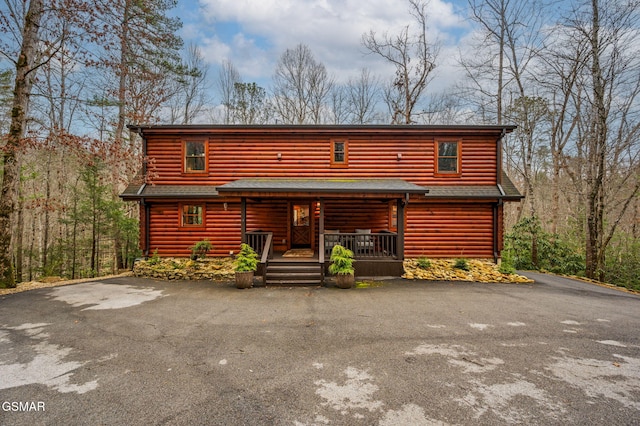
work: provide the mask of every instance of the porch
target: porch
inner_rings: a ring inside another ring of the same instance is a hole
[[[355,260],[355,272],[357,276],[398,276],[402,274],[402,263],[404,256],[405,209],[411,194],[425,194],[426,188],[398,179],[291,179],[265,178],[261,179],[241,179],[216,188],[219,193],[227,197],[238,197],[240,201],[240,223],[242,240],[254,248],[260,257],[260,273],[267,276],[270,263],[282,263],[287,261],[273,255],[297,248],[312,249],[313,260],[318,266],[323,282],[333,247],[339,244],[353,251]],[[292,268],[295,262],[290,260]]]
[[[245,240],[256,252],[260,258],[257,274],[261,276],[265,285],[323,285],[328,272],[331,252],[334,246],[339,244],[353,251],[355,260],[354,267],[356,276],[400,276],[403,272],[403,263],[398,254],[398,233],[387,231],[375,233],[365,233],[361,232],[349,233],[334,232],[320,233],[318,246],[321,250],[306,249],[304,253],[297,249],[288,250],[285,252],[273,251],[273,233],[262,231],[250,231],[245,234]],[[288,255],[293,251],[299,251],[296,255]]]

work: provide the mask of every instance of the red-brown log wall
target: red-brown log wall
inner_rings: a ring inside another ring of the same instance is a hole
[[[493,258],[493,209],[489,203],[425,203],[411,202],[406,208],[405,257],[452,257]],[[211,256],[226,256],[231,251],[238,252],[240,239],[240,203],[227,203],[227,211],[222,203],[206,203],[204,227],[191,228],[179,227],[179,204],[174,201],[152,204],[151,211],[150,254],[157,249],[160,256],[186,257],[190,255],[189,246],[208,237],[212,244]],[[365,201],[355,210],[348,201],[329,200],[325,205],[325,229],[338,229],[342,232],[353,232],[358,228],[370,228],[375,232],[388,229],[388,203],[371,200]],[[284,250],[287,244],[282,241],[288,239],[288,205],[286,201],[247,203],[247,231],[263,230],[274,233],[274,248],[278,251]],[[499,208],[499,226],[503,225]],[[502,241],[500,237],[498,249],[502,249]],[[316,240],[319,226],[316,221]]]
[[[405,257],[452,257],[493,258],[493,210],[491,205],[486,203],[444,203],[440,204],[422,203],[409,203],[406,214]]]
[[[227,203],[227,209],[224,208],[224,203],[205,203],[205,212],[204,227],[180,227],[179,206],[178,202],[167,202],[165,203],[156,203],[151,206],[151,227],[149,248],[152,255],[156,249],[160,256],[188,257],[191,253],[189,247],[199,241],[206,239],[211,241],[213,248],[209,254],[211,256],[228,256],[230,251],[238,252],[239,248],[241,235],[240,228],[240,203]]]
[[[203,178],[182,174],[181,166],[182,146],[180,136],[150,136],[147,145],[148,156],[153,160],[149,167],[151,173],[157,175],[152,181],[158,184],[196,184],[219,185],[242,178],[271,177],[326,178],[397,178],[421,185],[451,185],[496,184],[496,141],[488,137],[465,137],[462,141],[462,154],[461,177],[434,177],[434,138],[419,138],[414,136],[365,138],[352,136],[348,139],[348,168],[330,168],[331,139],[327,136],[283,137],[274,138],[266,134],[243,137],[219,139],[203,135],[202,140],[209,140],[209,174]],[[455,138],[444,138],[439,140],[459,140]],[[276,159],[279,152],[282,160]],[[189,140],[199,139],[189,136]],[[403,157],[398,160],[398,152]]]

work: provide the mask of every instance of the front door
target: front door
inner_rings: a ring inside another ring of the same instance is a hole
[[[311,225],[312,221],[310,216],[311,212],[309,203],[304,204],[292,204],[292,228],[291,233],[292,237],[292,248],[311,248]]]

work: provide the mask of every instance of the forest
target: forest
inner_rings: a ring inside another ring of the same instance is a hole
[[[186,45],[178,34],[182,24],[173,12],[177,0],[1,0],[0,7],[0,174],[2,181],[0,204],[0,288],[49,276],[72,278],[100,276],[128,268],[139,255],[137,205],[123,203],[118,196],[149,159],[142,156],[141,141],[126,129],[129,124],[476,124],[514,124],[518,129],[504,140],[503,162],[507,172],[526,198],[506,209],[504,262],[508,267],[577,275],[640,291],[640,0],[574,0],[560,1],[468,0],[468,19],[475,27],[474,38],[464,40],[475,54],[456,58],[465,78],[443,91],[430,90],[441,60],[441,43],[429,33],[429,1],[403,0],[408,24],[399,30],[370,29],[359,40],[364,51],[394,71],[381,76],[366,68],[345,80],[330,74],[308,45],[296,42],[280,53],[268,84],[243,79],[236,65],[225,58],[207,59],[196,45]],[[211,62],[223,63],[213,74]]]

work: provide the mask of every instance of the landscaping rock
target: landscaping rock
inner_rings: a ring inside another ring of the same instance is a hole
[[[454,268],[456,262],[455,259],[430,259],[430,266],[427,268],[423,268],[418,265],[417,259],[408,259],[404,261],[404,268],[405,272],[402,277],[406,279],[415,279],[441,281],[464,281],[490,283],[530,283],[534,281],[517,274],[504,274],[499,271],[499,266],[491,261],[474,259],[468,261],[469,271]]]
[[[207,258],[198,260],[194,260],[179,258],[169,258],[142,260],[138,261],[134,266],[133,272],[136,277],[146,277],[170,280],[219,280],[217,281],[232,280],[234,276],[233,258],[227,257],[225,258]]]

